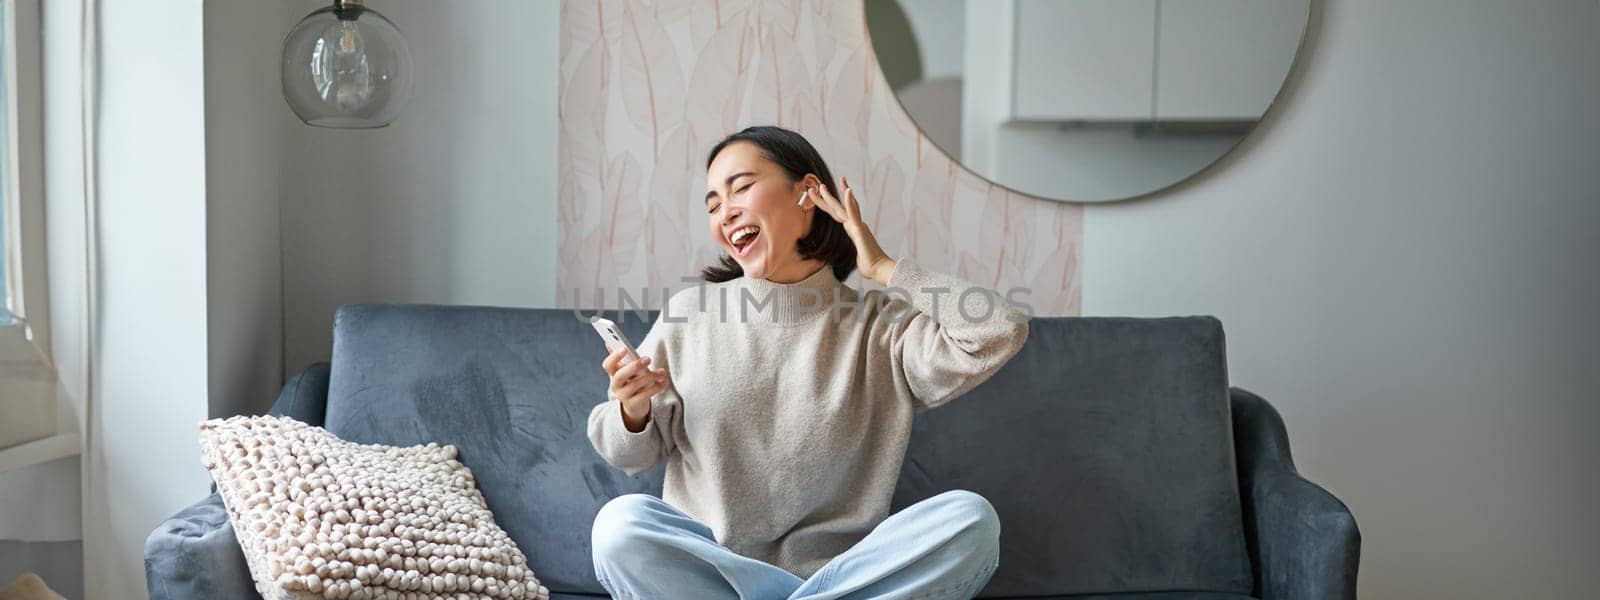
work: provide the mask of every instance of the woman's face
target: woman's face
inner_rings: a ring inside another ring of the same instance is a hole
[[[706,203],[709,231],[718,245],[739,263],[748,277],[766,279],[790,266],[803,261],[797,250],[797,242],[809,232],[815,204],[808,200],[803,207],[796,204],[807,183],[818,178],[808,173],[804,181],[791,181],[783,169],[765,158],[759,146],[749,142],[738,141],[725,146],[708,168]]]

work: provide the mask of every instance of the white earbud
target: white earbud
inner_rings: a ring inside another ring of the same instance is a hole
[[[797,204],[803,206],[804,203],[809,194],[809,190],[805,190],[799,200]]]

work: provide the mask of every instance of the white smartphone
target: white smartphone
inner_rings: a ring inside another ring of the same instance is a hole
[[[597,315],[590,318],[590,322],[604,341],[608,353],[616,351],[619,347],[627,350],[626,354],[620,360],[620,365],[626,365],[638,359],[638,355],[623,333],[617,327],[615,323]]]

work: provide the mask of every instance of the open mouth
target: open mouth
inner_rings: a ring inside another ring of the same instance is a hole
[[[760,236],[760,228],[755,226],[747,226],[735,231],[729,238],[730,243],[734,248],[737,255],[741,257],[747,255],[750,249],[754,246],[754,241]]]

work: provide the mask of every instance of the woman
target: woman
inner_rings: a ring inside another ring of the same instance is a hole
[[[604,505],[593,524],[593,557],[598,579],[617,598],[969,598],[986,584],[998,564],[999,523],[991,504],[974,492],[952,490],[888,515],[915,413],[942,405],[987,379],[1018,351],[1027,337],[1027,317],[976,285],[886,256],[861,218],[861,208],[844,178],[842,200],[819,153],[798,133],[775,127],[750,127],[719,142],[708,155],[706,205],[710,235],[728,255],[701,274],[709,284],[673,294],[638,348],[640,360],[620,366],[621,353],[610,353],[601,364],[610,378],[608,400],[591,411],[587,433],[600,456],[632,476],[667,460],[663,498],[630,493]],[[841,283],[854,270],[889,288],[862,293]]]

